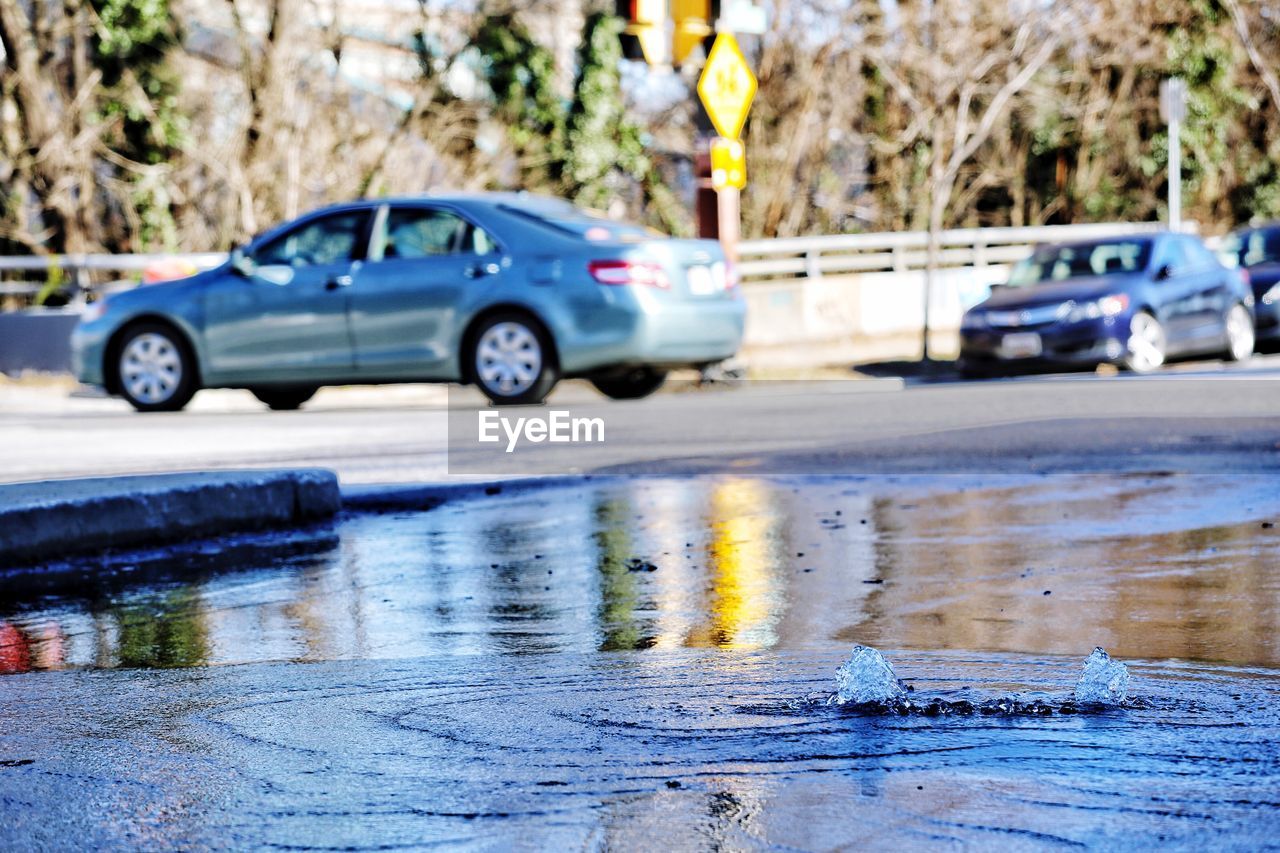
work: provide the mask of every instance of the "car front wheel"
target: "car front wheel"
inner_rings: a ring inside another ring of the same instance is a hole
[[[651,395],[661,387],[667,376],[667,372],[649,367],[637,367],[621,373],[592,378],[591,382],[601,393],[613,399],[620,400],[639,399]]]
[[[1139,312],[1132,316],[1124,366],[1136,373],[1147,373],[1156,370],[1164,364],[1167,346],[1165,333],[1159,321],[1151,313]]]
[[[470,338],[469,354],[471,379],[492,402],[499,405],[539,404],[548,396],[560,377],[549,337],[538,323],[520,313],[502,313],[486,319]]]
[[[195,362],[184,340],[171,327],[158,323],[143,323],[129,329],[120,343],[116,365],[120,392],[137,411],[144,412],[179,411],[186,405],[198,389]]]
[[[1234,361],[1242,361],[1248,358],[1253,354],[1255,346],[1255,336],[1254,322],[1248,310],[1242,304],[1236,304],[1227,313],[1225,323],[1229,358]]]

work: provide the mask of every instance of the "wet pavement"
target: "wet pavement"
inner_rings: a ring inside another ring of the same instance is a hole
[[[1269,476],[1059,474],[1039,477],[981,477],[616,479],[449,503],[430,512],[348,516],[329,527],[111,558],[92,584],[5,583],[0,610],[0,748],[0,847],[34,849],[73,837],[80,846],[484,847],[897,847],[933,840],[1006,847],[1200,845],[1264,847],[1280,828],[1280,625],[1280,493]],[[870,717],[826,704],[838,666],[857,642],[881,648],[917,698],[977,702],[1008,695],[1060,708],[1094,645],[1129,663],[1137,707],[1079,714]]]

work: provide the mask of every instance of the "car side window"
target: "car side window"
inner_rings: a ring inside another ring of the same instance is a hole
[[[355,259],[360,253],[360,242],[364,235],[367,216],[366,211],[348,211],[314,219],[278,237],[255,250],[252,257],[260,265],[286,265],[296,267],[334,264]]]
[[[387,214],[384,225],[377,236],[371,257],[375,259],[417,259],[461,253],[487,254],[495,248],[488,234],[453,212],[439,209],[415,208],[392,208]]]
[[[487,255],[498,251],[497,245],[487,232],[475,226],[469,225],[468,232],[464,238],[463,251],[481,255]]]
[[[1243,240],[1237,239],[1234,245],[1240,257],[1241,264],[1245,266],[1253,266],[1265,263],[1275,263],[1280,262],[1280,229],[1267,229],[1247,232],[1243,235]]]

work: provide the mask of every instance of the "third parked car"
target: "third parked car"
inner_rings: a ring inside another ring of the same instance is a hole
[[[1243,271],[1250,283],[1255,300],[1256,331],[1259,341],[1280,341],[1280,222],[1269,225],[1238,230],[1224,239],[1219,255],[1227,266],[1237,267]]]

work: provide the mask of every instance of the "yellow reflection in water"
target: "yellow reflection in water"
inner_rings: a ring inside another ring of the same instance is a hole
[[[757,649],[772,646],[776,641],[774,627],[780,615],[781,598],[776,591],[775,565],[772,550],[775,515],[772,510],[772,496],[763,483],[754,480],[736,479],[716,483],[710,498],[709,591],[707,620],[702,627],[694,629],[686,644],[692,647],[713,646],[732,649]]]

